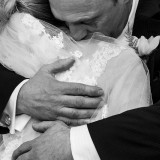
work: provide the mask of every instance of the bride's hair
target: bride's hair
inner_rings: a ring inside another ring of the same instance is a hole
[[[0,4],[3,9],[4,9],[5,13],[6,14],[4,18],[6,18],[7,15],[8,19],[13,13],[17,12],[21,12],[28,13],[35,17],[48,23],[53,24],[57,26],[60,26],[62,22],[59,21],[55,19],[51,11],[50,7],[49,0],[2,0],[1,4]],[[4,17],[4,12],[1,16],[1,19],[3,15]]]

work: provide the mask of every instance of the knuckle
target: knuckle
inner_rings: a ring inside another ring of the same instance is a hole
[[[75,126],[78,126],[86,124],[84,121],[85,120],[75,120],[74,123]]]
[[[89,118],[88,120],[82,120],[80,123],[80,125],[82,125],[90,123],[90,122]]]
[[[87,90],[87,86],[83,84],[79,85],[79,90],[82,92],[86,92]]]
[[[74,121],[73,125],[76,126],[78,126],[80,121],[78,120],[74,120]]]
[[[79,116],[78,111],[74,111],[74,109],[71,113],[72,118],[78,118]]]
[[[84,98],[80,97],[78,97],[76,101],[76,106],[79,107],[83,107],[85,103],[85,102]]]
[[[77,123],[77,125],[83,125],[84,123],[84,121],[83,120],[79,120]]]
[[[64,123],[61,121],[55,121],[54,124],[55,128],[59,128],[59,126],[60,126]]]
[[[86,111],[84,114],[85,118],[90,118],[93,114],[93,112],[91,111]]]
[[[70,123],[71,123],[69,119],[62,117],[58,117],[55,125],[58,126],[63,126],[70,125]]]
[[[75,89],[78,94],[81,94],[84,90],[85,86],[84,88],[84,85],[79,85],[81,84],[77,85]]]
[[[72,123],[71,120],[67,119],[63,122],[66,123],[69,127]]]

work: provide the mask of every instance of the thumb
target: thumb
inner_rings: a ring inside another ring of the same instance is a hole
[[[55,62],[51,64],[47,65],[47,68],[48,72],[53,73],[51,74],[56,74],[62,72],[63,72],[71,68],[73,65],[75,61],[73,58],[66,58],[68,59],[64,59],[58,60]]]
[[[54,122],[48,121],[49,122],[46,121],[44,122],[36,123],[32,125],[32,127],[36,132],[43,133],[47,131],[47,130],[53,126]]]

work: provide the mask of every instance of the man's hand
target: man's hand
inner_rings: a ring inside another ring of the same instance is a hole
[[[34,125],[33,128],[34,129],[38,132],[44,133],[41,136],[31,141],[27,142],[23,144],[13,153],[12,160],[60,160],[73,160],[72,153],[71,154],[70,135],[70,129],[62,122],[42,122]]]
[[[102,99],[103,92],[101,88],[89,86],[81,84],[62,82],[55,80],[55,74],[68,70],[74,63],[74,59],[66,59],[64,60],[60,60],[53,64],[47,65],[41,68],[38,73],[25,84],[23,86],[20,91],[18,96],[17,107],[17,114],[25,114],[29,115],[34,118],[43,121],[48,121],[59,120],[64,122],[70,125],[81,125],[87,123],[97,107],[99,106]]]

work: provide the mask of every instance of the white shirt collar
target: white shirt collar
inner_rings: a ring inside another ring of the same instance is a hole
[[[132,31],[134,23],[136,13],[139,1],[140,0],[133,0],[132,7],[128,20],[128,21],[123,31],[122,30],[122,34],[119,36],[118,40],[119,39],[123,38],[122,39],[126,36],[124,36],[125,34],[128,30],[129,28],[131,33],[132,33]]]

